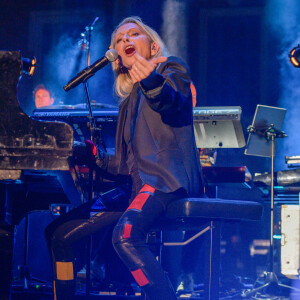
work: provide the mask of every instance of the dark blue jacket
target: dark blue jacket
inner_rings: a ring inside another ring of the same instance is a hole
[[[190,88],[190,79],[187,68],[181,59],[175,57],[169,57],[167,61],[161,64],[145,79],[135,84],[131,93],[120,106],[116,137],[115,156],[109,158],[108,171],[115,174],[129,174],[126,162],[127,149],[123,137],[124,126],[127,109],[131,109],[131,140],[135,161],[138,168],[140,177],[143,182],[163,192],[172,192],[182,187],[191,195],[198,195],[202,193],[203,187],[200,163],[196,147],[193,129],[192,100]]]

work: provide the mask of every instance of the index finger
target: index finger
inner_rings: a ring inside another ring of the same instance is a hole
[[[150,64],[154,66],[155,67],[160,63],[165,62],[167,59],[167,57],[162,56],[155,58],[147,60],[141,56],[137,53],[134,54],[136,55],[134,55],[137,61],[139,61],[142,65],[146,67],[147,66]]]
[[[156,58],[155,58],[151,60],[150,60],[152,64],[154,64],[156,66],[160,63],[165,62],[167,59],[167,57],[161,56]]]
[[[141,56],[137,53],[135,53],[134,56],[136,60],[137,61],[138,61],[144,66],[148,65],[149,63],[149,61],[145,59],[145,58]]]

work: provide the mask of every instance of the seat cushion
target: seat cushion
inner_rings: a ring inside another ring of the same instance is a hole
[[[173,202],[168,206],[166,216],[167,219],[190,218],[219,219],[228,220],[260,220],[262,215],[263,209],[262,203],[254,202],[250,201],[230,200],[211,198],[183,198],[185,199],[180,199]]]

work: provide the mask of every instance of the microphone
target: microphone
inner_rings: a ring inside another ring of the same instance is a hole
[[[104,67],[111,62],[115,61],[118,57],[118,54],[116,50],[112,49],[111,49],[106,52],[104,56],[98,60],[93,64],[80,72],[63,87],[66,92],[75,87],[81,83],[85,81],[91,77],[98,71]]]

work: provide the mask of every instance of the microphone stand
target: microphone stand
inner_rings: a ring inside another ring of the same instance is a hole
[[[90,276],[91,272],[91,260],[92,240],[91,235],[88,236],[87,247],[87,251],[86,272],[86,296],[89,297],[91,288],[91,280]],[[89,94],[87,82],[88,77],[83,83],[84,88],[86,96],[86,100],[88,105],[89,110],[89,114],[88,116],[89,120],[90,138],[93,143],[94,139],[94,130],[95,120],[93,115],[92,110]],[[93,199],[93,191],[94,187],[93,186],[94,170],[92,166],[89,166],[89,171],[88,198],[88,202],[91,203]]]
[[[94,136],[96,128],[95,119],[93,115],[92,107],[88,89],[87,80],[94,75],[92,73],[91,75],[86,77],[83,82],[86,98],[86,102],[87,108],[89,111],[88,117],[89,121],[90,139],[93,142],[95,142],[95,138]],[[86,33],[84,33],[84,35],[88,34],[87,48],[88,52],[87,57],[87,67],[91,66],[90,65],[90,53],[91,35],[93,28],[95,24],[99,19],[99,17],[96,17],[93,22],[89,25],[85,27]],[[101,137],[99,133],[98,139],[102,146],[104,146]],[[91,200],[90,197],[89,200]],[[99,130],[101,129],[100,127]]]
[[[95,118],[94,118],[89,94],[87,80],[94,75],[90,75],[85,78],[83,82],[83,85],[86,97],[86,102],[89,112],[88,116],[89,121],[90,139],[93,142],[95,142],[95,136],[94,138],[95,128]],[[90,278],[91,270],[91,261],[92,239],[89,235],[87,245],[87,251],[86,274],[86,294],[87,298],[89,298],[91,287],[91,276]],[[91,33],[95,24],[99,19],[99,17],[96,17],[93,22],[89,25],[85,27],[86,31],[88,34],[88,38],[87,47],[88,51],[87,58],[87,67],[91,66],[90,65],[90,51],[91,37]],[[88,202],[92,203],[93,197],[93,190],[94,188],[93,183],[94,175],[94,171],[93,167],[89,166],[89,173],[88,196]]]
[[[93,27],[95,24],[99,19],[99,17],[96,17],[93,22],[89,25],[85,27],[86,31],[88,34],[88,40],[87,47],[88,51],[87,60],[87,66],[90,66],[90,49],[91,37],[91,33],[93,29]]]
[[[101,127],[96,128],[96,124],[95,119],[93,115],[92,107],[87,84],[88,79],[94,75],[94,73],[86,74],[81,78],[85,93],[86,99],[86,105],[89,111],[87,118],[89,119],[88,126],[90,133],[90,140],[95,144],[101,143],[104,148],[106,148],[101,138]],[[87,250],[86,275],[86,295],[89,299],[90,291],[90,280],[91,262],[91,258],[92,240],[91,235],[88,237]],[[90,65],[90,54],[91,34],[94,25],[99,19],[99,17],[96,17],[93,22],[89,25],[85,27],[85,32],[80,35],[86,40],[86,36],[88,36],[87,47],[88,51],[87,58],[87,67],[91,66]],[[94,170],[92,166],[89,166],[89,172],[88,197],[87,202],[92,204],[93,199],[94,181]],[[97,141],[95,135],[95,130],[99,130],[97,136]],[[67,92],[69,90],[64,87]]]

